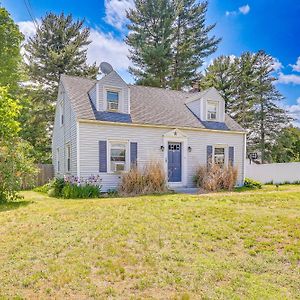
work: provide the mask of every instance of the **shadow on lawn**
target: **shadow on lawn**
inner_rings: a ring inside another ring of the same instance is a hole
[[[32,201],[19,201],[15,202],[9,202],[3,203],[5,202],[0,202],[0,213],[3,212],[12,210],[17,209],[21,207],[24,207],[34,202]]]

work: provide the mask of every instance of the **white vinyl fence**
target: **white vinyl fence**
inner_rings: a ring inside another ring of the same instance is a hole
[[[300,183],[300,162],[286,163],[260,164],[262,165],[252,163],[250,165],[247,161],[246,168],[246,177],[256,180],[262,183],[268,183],[272,182],[276,184],[279,183],[288,183],[286,182],[293,183],[299,181]]]

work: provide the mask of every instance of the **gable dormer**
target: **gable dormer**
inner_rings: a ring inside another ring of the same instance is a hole
[[[219,122],[225,122],[225,102],[219,93],[215,88],[211,88],[201,93],[197,94],[189,98],[186,102],[187,107],[202,121]]]
[[[112,70],[111,72],[107,74],[99,80],[97,82],[93,88],[89,91],[89,95],[97,111],[114,112],[126,114],[130,114],[130,91],[128,86],[124,80],[120,76],[116,71]]]

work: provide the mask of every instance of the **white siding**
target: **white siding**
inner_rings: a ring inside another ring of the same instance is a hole
[[[149,160],[154,159],[163,161],[164,155],[160,148],[163,143],[163,135],[172,130],[172,128],[160,128],[142,127],[115,125],[110,125],[91,123],[79,123],[80,141],[80,176],[85,177],[92,175],[100,174],[102,181],[104,191],[110,188],[117,187],[120,179],[120,175],[104,173],[99,173],[99,140],[125,140],[138,143],[138,166],[141,167]],[[187,143],[193,150],[187,153],[187,186],[193,186],[193,176],[198,165],[206,165],[207,154],[206,149],[207,145],[224,144],[230,146],[234,146],[235,150],[235,155],[234,164],[238,169],[238,184],[242,184],[243,180],[244,142],[244,135],[237,133],[227,133],[207,131],[181,130],[181,132],[187,136]]]
[[[66,144],[70,142],[71,148],[71,170],[68,174],[76,176],[77,170],[77,146],[76,141],[77,137],[76,132],[76,117],[74,112],[71,107],[70,102],[63,88],[62,84],[60,84],[59,89],[54,125],[53,131],[52,146],[52,159],[54,167],[55,177],[61,177],[66,174]],[[60,126],[59,113],[58,107],[62,100],[63,107],[64,121],[63,126]],[[58,172],[57,167],[57,148],[59,148],[60,172]]]
[[[119,112],[129,114],[130,112],[130,97],[129,88],[127,85],[119,75],[114,71],[109,74],[105,76],[100,80],[98,81],[99,87],[99,106],[97,110],[102,111],[106,110],[106,89],[113,88],[119,89],[121,90],[120,97]]]

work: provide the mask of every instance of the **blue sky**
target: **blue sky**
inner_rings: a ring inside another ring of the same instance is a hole
[[[207,24],[216,23],[213,34],[223,38],[216,53],[206,59],[208,65],[211,59],[222,54],[227,55],[239,55],[244,51],[251,51],[264,50],[275,58],[278,79],[277,86],[286,99],[284,105],[300,121],[300,57],[300,44],[299,40],[300,34],[300,1],[290,0],[252,0],[247,1],[233,0],[210,0],[207,16]],[[127,57],[128,51],[127,46],[123,43],[123,39],[126,34],[125,18],[125,10],[132,6],[133,0],[87,0],[83,1],[61,0],[44,1],[36,0],[29,0],[32,10],[34,18],[39,19],[48,11],[72,13],[75,18],[85,18],[87,25],[91,27],[91,36],[92,42],[89,49],[88,58],[90,62],[97,61],[98,63],[104,60],[108,61],[117,69],[127,82],[133,82],[126,69],[130,63]],[[27,37],[34,34],[34,26],[23,2],[28,0],[0,0],[3,6],[8,9],[15,21],[19,23],[20,28]]]

